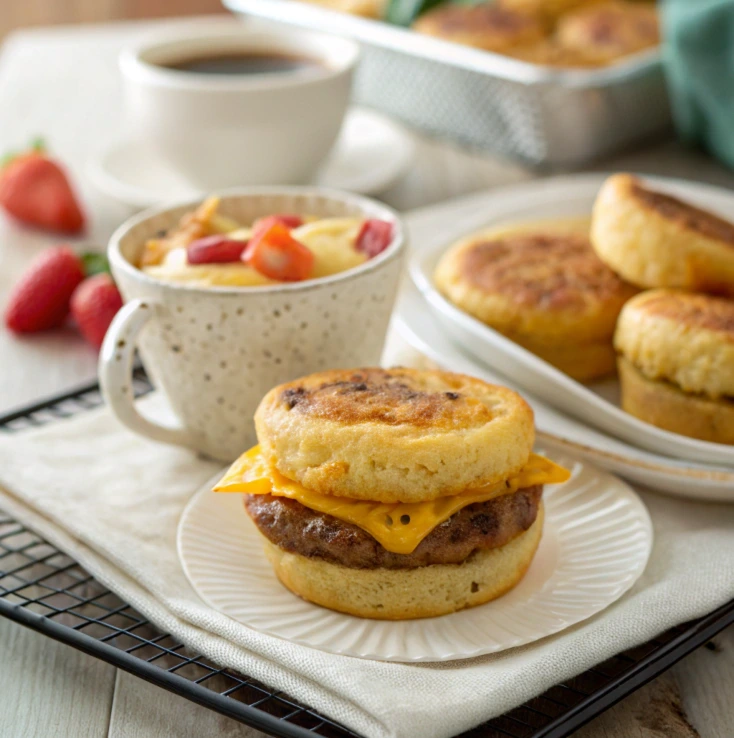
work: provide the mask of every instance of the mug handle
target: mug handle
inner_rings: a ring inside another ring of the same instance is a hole
[[[100,388],[105,401],[115,417],[126,427],[136,433],[160,442],[194,448],[191,437],[184,429],[165,426],[154,422],[141,415],[136,408],[132,383],[133,363],[136,343],[139,332],[154,314],[155,303],[135,299],[125,304],[118,312],[110,325],[102,345],[98,364]]]

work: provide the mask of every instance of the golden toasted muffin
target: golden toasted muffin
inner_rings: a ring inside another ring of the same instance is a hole
[[[571,473],[532,451],[534,432],[532,411],[516,392],[451,372],[365,368],[322,372],[276,387],[264,398],[255,416],[259,445],[244,453],[213,489],[220,493],[243,493],[244,508],[263,538],[265,551],[279,580],[294,593],[321,606],[362,617],[393,619],[433,617],[494,600],[517,584],[529,567],[543,531],[543,485],[565,482]]]
[[[591,232],[592,245],[600,258],[624,279],[643,288],[660,287],[674,287],[734,296],[734,224],[671,196],[648,188],[641,180],[629,174],[616,174],[607,179],[600,191],[594,205]]]
[[[607,2],[594,4],[565,14],[559,20],[556,28],[555,39],[561,47],[582,56],[590,62],[602,65],[658,44],[660,40],[658,16],[653,4],[632,3],[621,0],[611,0]]]
[[[615,345],[618,352],[623,408],[637,417],[659,427],[684,435],[718,443],[734,444],[734,300],[691,293],[679,290],[659,289],[645,292],[630,300],[621,312],[615,337]]]
[[[472,235],[455,244],[440,260],[434,275],[436,286],[456,306],[544,359],[574,378],[585,381],[612,373],[615,367],[615,356],[612,340],[617,317],[623,305],[637,291],[621,280],[597,258],[584,233],[554,232],[550,229],[534,230],[489,231]]]
[[[512,49],[539,41],[546,35],[545,27],[538,18],[488,3],[477,5],[465,5],[443,4],[421,15],[413,25],[415,31],[457,43],[499,53],[506,53]]]
[[[532,15],[541,18],[549,23],[553,23],[563,14],[575,9],[592,5],[599,2],[599,0],[498,0],[498,4],[503,8]]]
[[[398,368],[394,369],[335,370],[316,374],[275,388],[262,400],[254,419],[263,455],[282,474],[319,493],[384,502],[422,501],[455,494],[505,479],[524,465],[534,442],[533,412],[514,391],[463,375]]]

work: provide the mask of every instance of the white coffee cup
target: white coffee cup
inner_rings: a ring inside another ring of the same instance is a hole
[[[193,28],[189,25],[180,30],[154,36],[122,51],[119,62],[124,84],[129,133],[133,139],[153,145],[166,161],[194,187],[202,191],[242,185],[299,184],[308,182],[326,157],[337,138],[349,101],[353,72],[359,56],[359,47],[351,41],[313,32],[259,31],[215,25]],[[205,74],[173,69],[165,66],[196,57],[244,53],[274,54],[306,58],[318,63],[303,70],[265,74]]]
[[[170,229],[199,203],[191,202],[145,212],[123,224],[111,238],[108,253],[113,274],[126,302],[111,324],[102,347],[99,368],[101,389],[109,407],[121,422],[135,432],[158,441],[182,445],[229,462],[256,442],[252,416],[261,399],[273,386],[319,370],[378,365],[399,281],[405,240],[404,229],[396,213],[384,205],[362,197],[319,188],[262,188],[222,193],[219,212],[246,224],[272,213],[299,213],[325,217],[360,217],[387,220],[394,224],[393,240],[384,252],[355,268],[319,279],[255,287],[199,287],[156,280],[135,266],[146,241],[162,230]],[[139,414],[132,395],[132,366],[136,347],[155,386],[165,393],[180,426],[167,428]]]

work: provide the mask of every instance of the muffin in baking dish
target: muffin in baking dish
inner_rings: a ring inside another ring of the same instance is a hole
[[[645,292],[630,300],[621,312],[615,337],[615,345],[618,352],[623,408],[633,415],[654,425],[683,435],[717,443],[734,444],[734,301],[719,297],[691,293],[680,290],[660,289]]]
[[[560,47],[570,52],[576,53],[590,63],[605,64],[658,44],[660,40],[658,16],[653,4],[632,3],[621,0],[610,0],[606,2],[594,4],[565,14],[559,19],[555,33],[555,40]]]
[[[530,14],[541,18],[547,22],[552,23],[558,20],[559,17],[568,12],[583,7],[592,5],[599,2],[599,0],[498,0],[498,5],[506,9]]]
[[[567,68],[589,68],[601,66],[596,62],[591,60],[580,52],[572,49],[565,48],[558,44],[555,37],[551,36],[535,43],[516,47],[505,52],[507,56],[530,63],[545,66]]]
[[[281,582],[294,593],[321,606],[363,617],[393,619],[431,617],[482,604],[505,593],[521,580],[534,557],[543,529],[542,485],[567,481],[569,472],[532,452],[534,429],[532,411],[517,393],[464,375],[403,369],[364,368],[321,372],[275,388],[265,397],[255,417],[260,445],[244,453],[214,489],[218,492],[243,493],[245,509],[262,536],[266,554]]]
[[[457,43],[495,52],[506,53],[516,48],[537,42],[546,35],[546,30],[541,20],[531,15],[487,3],[476,5],[465,5],[444,3],[420,16],[413,25],[415,31]]]
[[[601,259],[627,281],[644,288],[661,287],[674,287],[734,296],[734,224],[671,196],[649,188],[640,179],[628,174],[617,174],[610,177],[603,185],[594,204],[591,231],[592,245]]]
[[[435,283],[444,296],[461,309],[580,381],[588,381],[614,372],[616,360],[612,340],[617,317],[623,305],[636,291],[599,260],[592,250],[587,236],[582,232],[566,232],[540,227],[535,231],[529,226],[525,229],[486,232],[475,234],[455,244],[441,259],[434,273]]]

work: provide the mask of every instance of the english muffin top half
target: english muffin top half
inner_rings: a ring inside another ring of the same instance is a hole
[[[513,336],[531,336],[541,343],[564,341],[575,343],[610,340],[621,306],[637,291],[623,281],[596,256],[584,234],[529,230],[514,232],[489,231],[473,235],[457,243],[442,257],[435,271],[435,282],[441,292],[459,307],[502,333]]]
[[[264,397],[254,417],[263,454],[279,472],[314,491],[339,496],[383,502],[417,502],[435,499],[508,479],[527,462],[534,440],[533,411],[516,392],[464,375],[397,368],[388,370],[368,368],[321,372],[275,388]]]
[[[734,301],[726,299],[676,290],[658,289],[643,293],[627,303],[620,316],[615,341],[616,349],[647,377],[672,382],[687,392],[704,394],[713,399],[723,397],[734,398]]]
[[[600,258],[625,279],[643,288],[660,287],[678,287],[717,294],[734,295],[734,224],[710,212],[694,206],[666,193],[655,190],[633,175],[622,173],[609,177],[601,188],[594,205],[591,232],[592,245]]]

